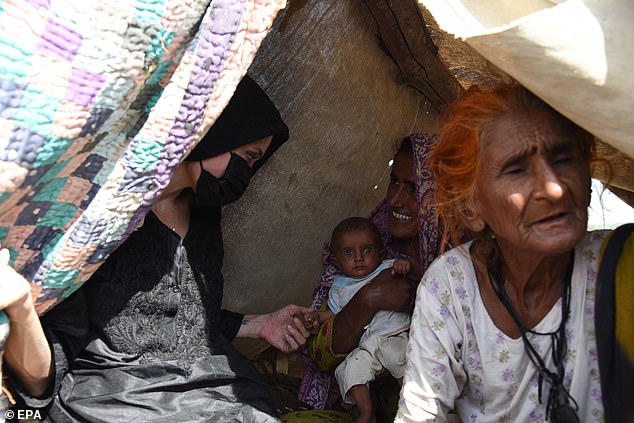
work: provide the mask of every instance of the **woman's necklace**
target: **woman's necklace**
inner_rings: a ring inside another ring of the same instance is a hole
[[[172,215],[166,213],[161,209],[156,208],[152,208],[152,211],[163,225],[167,227],[173,231],[176,232],[176,219],[172,218]]]
[[[539,372],[538,381],[538,398],[541,403],[542,385],[545,378],[550,385],[546,409],[546,419],[554,423],[578,423],[579,419],[576,413],[579,407],[564,385],[564,367],[563,362],[567,352],[566,325],[570,312],[571,281],[574,264],[574,254],[564,280],[564,287],[562,297],[562,317],[558,328],[555,332],[542,333],[527,329],[521,320],[505,289],[501,275],[501,256],[496,247],[487,270],[494,291],[516,324],[521,334],[526,354]],[[551,337],[552,343],[552,359],[557,369],[549,370],[542,358],[527,338],[528,332],[538,335],[547,335]],[[574,409],[570,402],[570,400],[574,405]]]
[[[161,204],[157,203],[152,207],[152,211],[165,226],[175,233],[181,236],[181,232],[187,232],[188,223],[189,205],[186,198],[185,201],[181,202],[177,200],[172,203],[165,203]]]

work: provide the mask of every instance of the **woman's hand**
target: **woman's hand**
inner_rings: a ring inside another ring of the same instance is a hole
[[[389,269],[385,269],[376,276],[372,281],[358,291],[356,297],[360,295],[360,299],[368,309],[373,310],[373,314],[380,310],[395,311],[408,311],[412,306],[415,296],[416,287],[403,275],[399,274],[395,274]]]
[[[301,346],[305,344],[307,338],[310,334],[308,330],[304,327],[304,315],[314,312],[312,309],[291,304],[271,313],[258,315],[245,315],[240,329],[237,335],[239,337],[247,337],[263,339],[273,346],[284,352],[291,352],[296,350]]]
[[[415,296],[415,286],[404,276],[392,273],[392,269],[385,269],[380,273],[369,283],[359,290],[343,309],[337,313],[333,324],[332,335],[332,348],[334,353],[339,354],[347,353],[356,348],[365,328],[370,322],[377,311],[381,310],[410,312],[412,308]]]
[[[0,310],[5,310],[11,322],[19,322],[28,317],[33,308],[33,304],[30,295],[30,284],[18,273],[9,265],[10,255],[8,249],[0,249]]]

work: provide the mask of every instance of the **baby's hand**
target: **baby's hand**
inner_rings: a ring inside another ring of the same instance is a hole
[[[401,259],[397,259],[394,263],[392,269],[392,273],[395,274],[403,275],[403,276],[410,272],[411,268],[411,263],[409,260]]]
[[[314,333],[319,329],[320,321],[319,311],[312,311],[303,315],[303,321],[304,327],[312,333]]]

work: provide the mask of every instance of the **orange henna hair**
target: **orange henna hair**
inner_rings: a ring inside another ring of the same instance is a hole
[[[554,121],[561,125],[579,141],[580,149],[589,166],[594,156],[594,136],[572,122],[524,88],[517,84],[512,84],[499,87],[491,91],[483,91],[475,87],[470,88],[465,96],[450,105],[444,114],[439,132],[440,139],[430,156],[432,170],[435,176],[437,185],[435,193],[439,218],[443,224],[442,245],[443,252],[449,246],[459,244],[463,231],[461,216],[468,202],[472,201],[475,190],[475,178],[480,164],[480,145],[486,141],[487,129],[494,123],[508,114],[538,109],[547,110],[552,116]]]

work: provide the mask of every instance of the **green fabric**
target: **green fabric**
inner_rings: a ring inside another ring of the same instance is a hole
[[[634,363],[634,258],[634,231],[624,243],[622,254],[616,270],[616,336],[620,346],[622,348],[630,363]]]
[[[348,354],[337,354],[332,351],[332,329],[335,317],[334,315],[325,321],[321,326],[318,333],[308,339],[307,344],[310,356],[314,358],[315,362],[318,364],[321,371],[334,370],[345,358]],[[320,311],[327,311],[327,303],[325,303],[320,307]]]
[[[281,417],[282,423],[296,423],[294,422],[303,423],[352,423],[353,421],[351,416],[344,412],[328,410],[309,410],[307,411],[298,411],[289,413]]]

